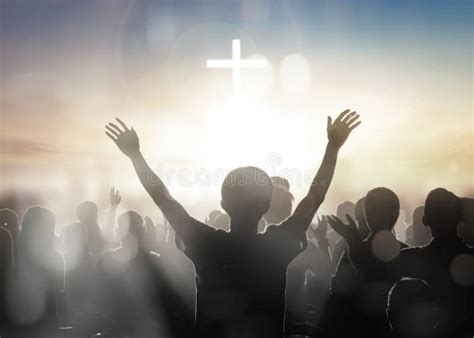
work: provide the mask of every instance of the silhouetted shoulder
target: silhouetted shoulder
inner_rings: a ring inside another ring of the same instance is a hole
[[[295,221],[290,218],[278,225],[273,224],[266,227],[264,234],[259,234],[265,243],[264,245],[270,247],[275,250],[275,254],[276,254],[282,257],[279,257],[288,263],[306,249],[308,245],[307,237],[305,232],[298,232],[292,231],[291,223]]]
[[[229,236],[229,233],[220,229],[216,229],[198,221],[193,218],[188,227],[187,226],[188,231],[184,234],[181,235],[176,238],[177,246],[189,259],[195,263],[201,260],[206,260],[209,253],[217,250],[224,245],[225,238]]]

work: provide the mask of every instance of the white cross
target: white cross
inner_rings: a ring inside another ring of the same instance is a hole
[[[233,94],[234,100],[239,100],[241,92],[241,72],[242,68],[261,68],[267,66],[267,59],[251,59],[241,60],[241,51],[240,40],[234,39],[232,42],[232,59],[222,59],[214,60],[216,59],[207,60],[207,68],[232,68],[233,86]]]

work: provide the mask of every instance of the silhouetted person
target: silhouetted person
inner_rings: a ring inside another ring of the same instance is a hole
[[[339,148],[343,145],[350,133],[359,123],[357,114],[346,109],[334,122],[328,117],[327,129],[329,141],[321,166],[306,196],[287,220],[278,226],[268,226],[264,234],[257,234],[259,220],[268,211],[273,190],[273,185],[268,175],[260,169],[253,167],[238,168],[230,172],[223,182],[221,191],[222,197],[221,205],[231,218],[231,232],[216,230],[190,216],[182,206],[172,197],[162,181],[150,168],[140,152],[139,141],[136,132],[117,119],[122,128],[112,123],[107,126],[107,134],[125,155],[130,158],[141,182],[149,194],[168,220],[185,246],[185,253],[194,263],[197,276],[197,334],[206,337],[282,337],[285,296],[286,270],[288,265],[306,246],[301,247],[301,242],[306,240],[305,233],[315,213],[323,201],[333,176]]]
[[[98,217],[98,210],[97,206],[94,202],[90,201],[84,201],[79,204],[76,209],[76,213],[78,217],[79,221],[84,227],[86,231],[87,237],[88,250],[97,258],[101,255],[104,249],[105,245],[105,241],[102,235],[101,230],[99,226],[97,221]]]
[[[87,232],[84,225],[76,222],[65,226],[61,232],[61,251],[64,257],[66,273],[64,299],[67,310],[67,323],[73,327],[77,333],[89,334],[100,331],[100,326],[103,320],[102,311],[102,307],[100,303],[102,291],[100,282],[101,282],[96,259],[90,251],[87,242]]]
[[[121,201],[121,197],[116,189],[112,187],[109,194],[110,205],[110,209],[103,214],[103,227],[102,229],[98,222],[98,208],[95,202],[89,201],[85,201],[78,204],[76,208],[76,213],[80,223],[85,227],[88,250],[97,261],[103,252],[112,247],[112,243],[117,241],[114,230],[116,211]]]
[[[334,333],[334,336],[345,334],[338,330],[344,330],[348,327],[356,327],[360,324],[358,316],[354,316],[354,312],[358,312],[357,303],[355,299],[355,295],[361,283],[359,276],[357,276],[356,270],[349,257],[347,246],[342,255],[338,261],[333,261],[336,270],[335,275],[331,281],[331,295],[326,310],[324,314],[328,322],[325,323],[325,331],[330,331]],[[361,239],[365,239],[369,236],[370,232],[365,215],[365,197],[361,197],[356,203],[354,209],[354,215],[356,219],[358,233]],[[332,328],[335,317],[345,318],[347,324],[343,327]],[[344,239],[343,243],[347,245]]]
[[[287,267],[285,318],[285,328],[297,324],[297,321],[304,312],[304,305],[306,301],[304,289],[305,273],[305,260],[301,260],[301,254]],[[273,186],[273,190],[269,208],[267,212],[263,217],[265,221],[265,228],[259,224],[258,231],[263,233],[267,224],[280,224],[292,215],[294,198],[289,190],[290,185],[288,180],[279,176],[275,176],[270,178]],[[301,242],[301,247],[306,246],[306,240]]]
[[[158,252],[159,248],[158,230],[157,229],[152,219],[148,216],[147,215],[144,219],[144,235],[142,241],[142,247],[147,251],[153,251]]]
[[[220,210],[215,210],[211,211],[207,217],[206,216],[205,222],[208,226],[209,225],[213,226],[212,225],[219,216],[223,214]]]
[[[337,263],[340,259],[343,253],[347,248],[347,244],[345,239],[339,236],[333,236],[333,240],[336,240],[333,247],[332,252],[332,257],[333,261]],[[350,201],[346,201],[339,204],[336,211],[337,216],[341,219],[346,219],[346,215],[350,215],[353,219],[355,216],[355,204]]]
[[[48,209],[38,206],[28,207],[23,217],[21,230],[16,250],[15,273],[15,280],[10,290],[9,300],[12,318],[21,329],[22,334],[26,336],[33,334],[38,335],[51,334],[58,326],[58,314],[62,310],[58,308],[60,296],[64,290],[64,261],[62,255],[54,248],[56,219],[55,214]]]
[[[8,230],[11,236],[13,241],[16,242],[17,240],[20,228],[19,227],[19,219],[17,213],[11,209],[7,208],[2,208],[4,209],[0,209],[0,226],[1,226]]]
[[[368,328],[358,328],[363,331],[370,332],[370,335],[385,336],[389,333],[385,318],[385,306],[388,292],[394,282],[393,276],[387,263],[393,261],[398,255],[402,247],[407,246],[398,241],[393,232],[393,228],[399,216],[400,205],[399,200],[394,192],[386,188],[375,188],[368,192],[365,198],[365,214],[370,233],[366,239],[362,240],[356,225],[351,216],[347,216],[350,224],[346,225],[336,216],[329,217],[328,221],[335,231],[345,238],[349,247],[349,256],[356,273],[355,279],[351,273],[338,267],[337,272],[333,280],[333,292],[338,292],[341,288],[345,294],[344,286],[356,286],[349,289],[350,296],[351,311],[362,317],[358,318],[349,313],[348,316],[355,320],[354,326],[359,324],[362,318],[370,318],[372,325]]]
[[[217,217],[214,221],[212,225],[214,228],[226,231],[226,232],[230,231],[230,217],[226,214],[223,213]]]
[[[331,257],[327,235],[328,224],[325,216],[318,217],[318,222],[316,227],[310,226],[307,231],[308,239],[308,244],[307,249],[298,256],[290,263],[287,273],[287,286],[286,293],[287,297],[286,310],[287,318],[285,318],[287,333],[313,336],[319,332],[321,328],[321,322],[329,295],[330,278],[334,272],[334,266]]]
[[[12,291],[9,288],[13,282],[15,263],[15,249],[13,236],[9,229],[3,226],[0,226],[0,324],[0,336],[10,336],[12,328],[11,318],[9,310],[7,294]],[[5,224],[6,222],[1,223]]]
[[[420,338],[443,337],[441,328],[443,317],[439,305],[435,291],[424,280],[409,278],[404,278],[398,282],[390,289],[387,302],[387,316],[393,337],[408,338]]]
[[[324,218],[324,222],[320,219],[318,229],[311,232],[319,238],[315,239],[316,245],[309,241],[306,249],[291,262],[287,269],[286,301],[285,306],[285,329],[287,333],[295,333],[312,332],[315,330],[319,317],[320,304],[325,302],[324,292],[320,289],[328,290],[328,286],[324,282],[332,272],[330,255],[326,236],[327,226]],[[270,178],[274,187],[269,209],[264,216],[265,220],[270,224],[279,224],[286,220],[292,213],[294,197],[289,190],[290,186],[288,180],[282,177],[276,176]],[[305,246],[307,241],[302,241],[300,245]],[[313,230],[309,226],[308,231]],[[323,230],[325,224],[325,230]]]
[[[333,281],[334,285],[334,289],[338,289],[337,292],[344,293],[352,293],[357,284],[354,284],[355,272],[354,267],[349,258],[347,250],[347,244],[343,238],[343,242],[346,246],[346,248],[339,260],[335,261],[334,262],[337,267],[336,277]],[[365,214],[365,197],[361,197],[356,203],[354,209],[354,214],[356,221],[358,233],[361,239],[366,239],[370,234],[370,230],[368,226]]]
[[[408,225],[406,221],[406,214],[404,210],[400,208],[400,211],[399,216],[395,225],[393,231],[397,239],[401,242],[406,244],[406,236]]]
[[[473,293],[474,287],[474,250],[465,245],[457,235],[457,227],[462,218],[462,204],[461,199],[445,189],[439,188],[430,192],[426,199],[423,219],[423,223],[431,229],[433,240],[425,247],[405,248],[395,262],[399,276],[420,278],[428,282],[440,297],[440,302],[443,307],[445,318],[445,329],[450,336],[472,335],[474,332],[472,319],[474,315],[473,309],[474,303]]]
[[[406,239],[407,237],[406,243],[410,246],[423,246],[429,244],[432,238],[431,232],[429,227],[425,226],[422,221],[424,213],[424,206],[420,206],[415,208],[412,215],[413,223],[408,226],[406,233]]]
[[[165,286],[165,282],[160,273],[160,258],[158,254],[145,251],[141,245],[144,232],[144,226],[142,217],[134,211],[128,211],[119,216],[117,222],[117,229],[118,235],[121,240],[121,247],[105,252],[101,258],[100,265],[105,277],[104,281],[106,288],[104,303],[108,323],[107,327],[113,334],[123,334],[135,336],[158,336],[172,334],[172,308],[167,297],[171,297],[172,292]]]
[[[289,181],[285,178],[280,176],[272,176],[271,179],[272,183],[274,186],[277,185],[281,186],[285,188],[289,191],[290,189],[290,185]]]
[[[289,189],[289,185],[288,181],[283,178],[279,177],[272,177],[273,191],[269,209],[264,216],[264,218],[268,224],[277,224],[282,222],[290,216],[292,212],[294,198]],[[281,182],[282,184],[275,182]]]
[[[463,212],[463,216],[461,221],[458,227],[458,234],[465,244],[471,247],[474,247],[474,198],[462,197]]]
[[[196,320],[196,277],[194,265],[184,252],[186,248],[183,242],[176,238],[176,232],[167,224],[166,226],[170,228],[168,237],[166,242],[161,243],[159,250],[162,272],[164,277],[173,289],[173,290],[180,298],[183,306],[180,313],[182,325],[187,328],[194,328]]]

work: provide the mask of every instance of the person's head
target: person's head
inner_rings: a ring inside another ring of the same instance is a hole
[[[22,246],[27,248],[33,255],[40,254],[53,248],[54,248],[55,237],[56,217],[52,211],[46,208],[38,206],[33,206],[28,208],[23,216],[21,230],[19,239]]]
[[[269,209],[273,191],[273,185],[269,176],[263,170],[250,166],[248,167],[242,167],[232,170],[226,177],[222,185],[221,193],[222,197],[221,204],[222,208],[228,213],[232,220],[232,224],[238,224],[239,229],[230,229],[233,231],[248,233],[257,233],[257,226],[258,222]]]
[[[96,223],[97,221],[98,213],[98,209],[96,204],[94,202],[90,201],[84,201],[80,203],[79,203],[77,207],[76,208],[76,213],[78,218],[81,223],[87,223],[85,224]]]
[[[282,185],[276,182],[279,180],[273,180],[275,178],[280,178],[278,177],[272,177],[273,183],[274,187],[269,209],[265,215],[265,219],[268,224],[275,224],[280,223],[286,219],[291,215],[293,202],[294,198],[288,189],[287,185]],[[286,181],[285,179],[281,178],[281,179]]]
[[[285,188],[289,191],[290,189],[290,185],[288,180],[287,179],[280,176],[272,176],[271,179],[272,183],[275,187],[277,185],[281,186]]]
[[[221,215],[222,215],[222,212],[219,210],[214,210],[210,212],[207,218],[208,224],[209,225],[213,225],[213,224],[217,218]]]
[[[436,296],[431,286],[424,281],[419,279],[409,278],[403,278],[392,287],[388,294],[387,307],[386,311],[390,327],[396,337],[433,337],[438,335],[440,318]]]
[[[400,208],[400,203],[396,194],[390,189],[383,187],[379,187],[369,191],[366,196],[365,201],[365,213],[368,226],[372,233],[384,230],[392,230],[399,216]]]
[[[355,216],[355,205],[353,202],[349,201],[345,201],[345,202],[340,203],[337,207],[336,211],[337,217],[341,218],[342,220],[346,220],[346,215],[350,215],[353,219]]]
[[[117,231],[119,238],[121,238],[123,243],[128,241],[126,240],[132,239],[140,242],[145,232],[144,223],[142,216],[136,212],[132,210],[125,212],[120,215],[117,220]]]
[[[225,230],[226,231],[230,230],[230,218],[227,214],[221,213],[222,214],[218,215],[212,224],[213,227],[217,229]]]
[[[461,197],[463,209],[463,218],[458,227],[458,235],[468,246],[474,247],[474,198],[463,197],[462,199]]]
[[[423,221],[424,210],[424,206],[419,206],[413,210],[412,216],[413,224],[418,226],[419,225],[423,225]]]
[[[19,232],[19,220],[18,216],[15,211],[12,210],[8,208],[2,208],[4,209],[0,209],[0,225],[8,230],[12,236],[14,241],[17,237]]]
[[[453,193],[442,188],[438,188],[431,191],[428,195],[426,199],[423,219],[423,223],[431,228],[431,231],[434,238],[451,238],[457,235],[457,227],[462,219],[462,203],[460,198],[453,194]]]
[[[474,198],[464,197],[462,198],[461,198],[463,209],[463,221],[464,221],[473,225],[474,227]]]

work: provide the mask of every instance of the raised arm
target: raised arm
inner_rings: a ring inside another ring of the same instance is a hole
[[[327,124],[327,129],[328,141],[322,163],[315,177],[314,178],[307,194],[296,208],[293,214],[287,222],[293,231],[300,233],[306,231],[319,207],[324,200],[334,174],[337,160],[338,152],[347,139],[352,130],[360,124],[359,116],[355,111],[351,112],[349,109],[342,112],[333,122],[331,117],[328,115]]]
[[[194,219],[189,215],[179,202],[172,197],[162,180],[152,171],[140,151],[139,139],[136,131],[132,128],[128,128],[124,122],[117,118],[117,122],[121,125],[122,129],[114,123],[109,123],[106,127],[106,134],[118,147],[125,155],[129,157],[142,184],[145,189],[170,223],[176,232],[180,232],[185,231],[189,224],[194,223]]]
[[[111,242],[115,240],[115,232],[114,230],[116,218],[116,212],[119,205],[121,201],[121,197],[118,190],[112,187],[109,193],[110,209],[106,213],[105,223],[103,225],[103,232],[107,240]]]

